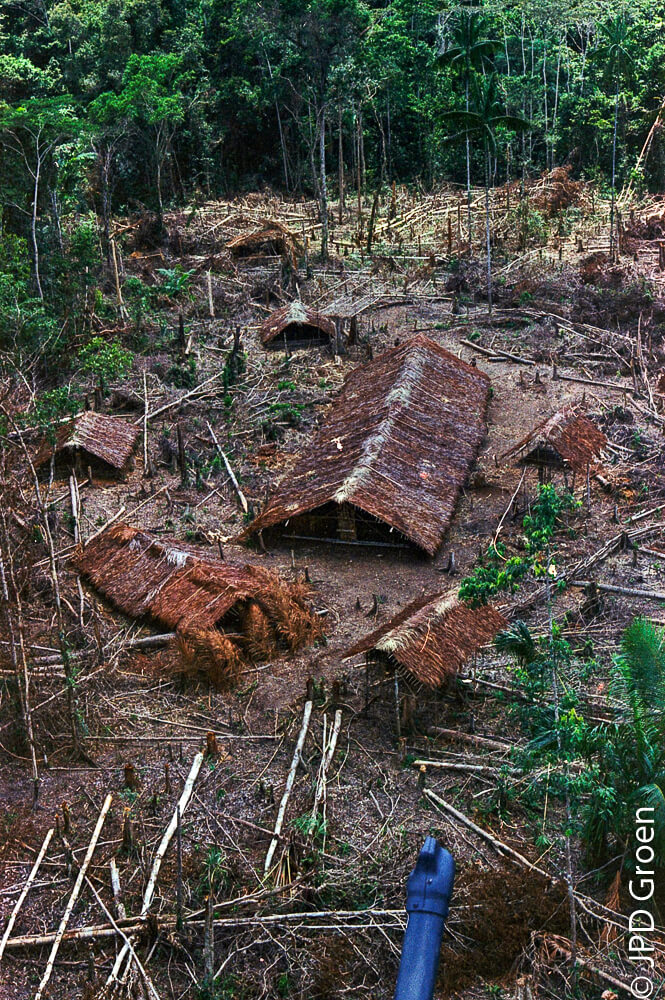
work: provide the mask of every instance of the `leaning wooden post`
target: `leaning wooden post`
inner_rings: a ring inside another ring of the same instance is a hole
[[[148,882],[144,894],[140,918],[145,918],[151,906],[161,865],[168,846],[176,830],[178,811],[182,816],[192,795],[194,785],[203,761],[203,753],[199,752],[195,757],[175,811],[156,852]],[[107,986],[118,980],[120,971],[130,949],[127,942],[118,954],[111,972],[107,980]]]
[[[211,271],[210,268],[207,273],[208,306],[209,310],[209,318],[214,320],[215,316],[212,287]]]
[[[273,835],[266,857],[263,870],[266,874],[270,871],[275,851],[278,844],[288,802],[295,779],[297,768],[301,759],[302,751],[307,733],[313,705],[312,700],[307,700],[304,709],[302,725],[292,760],[274,828]]]
[[[112,801],[112,794],[110,792],[104,802],[75,883],[59,926],[54,940],[45,971],[35,996],[34,1000],[41,1000],[52,973],[57,953],[82,886],[104,822]]]
[[[33,867],[14,907],[10,916],[1,941],[0,942],[0,960],[1,960],[7,943],[19,912],[22,905],[36,876],[54,833],[54,828],[50,828],[46,835],[37,858],[34,863]]]
[[[397,739],[401,740],[401,726],[400,713],[399,690],[398,674],[396,670],[394,676],[395,711],[396,713],[396,725]]]
[[[176,808],[176,829],[177,869],[176,902],[176,926],[177,930],[181,931],[183,926],[183,891],[182,868],[182,834],[181,813],[179,803]]]

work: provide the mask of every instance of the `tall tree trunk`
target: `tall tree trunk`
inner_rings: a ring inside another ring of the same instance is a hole
[[[466,136],[466,162],[467,184],[467,201],[469,257],[472,257],[472,207],[471,184],[470,149],[470,136],[467,129]],[[465,91],[466,103],[466,112],[469,113],[470,102],[469,95],[469,76],[467,72]]]
[[[485,210],[486,222],[487,286],[488,311],[491,317],[492,311],[492,273],[491,250],[491,230],[490,207],[489,191],[490,175],[490,152],[488,143],[486,141],[485,146]]]
[[[282,121],[277,98],[275,96],[275,108],[282,155],[282,160],[286,191],[289,192],[289,177],[287,153]],[[270,79],[272,84],[273,78],[272,68],[264,47],[264,51]]]
[[[343,149],[343,133],[342,112],[341,105],[338,110],[338,175],[339,197],[339,223],[342,224],[345,207],[345,189]]]
[[[615,208],[616,190],[616,154],[618,123],[619,95],[619,77],[617,73],[615,101],[615,108],[613,132],[612,159],[611,207],[610,216],[610,260],[614,257],[615,242],[614,237]]]
[[[41,156],[38,149],[37,154],[34,176],[33,198],[31,224],[31,237],[33,253],[33,261],[36,286],[40,300],[44,301],[44,296],[40,276],[39,251],[37,237],[37,218],[39,191],[40,176],[41,172]]]
[[[328,209],[327,188],[325,154],[325,126],[326,120],[325,107],[322,107],[320,112],[319,133],[320,182],[320,201],[322,230],[321,253],[324,260],[327,256],[328,252]]]

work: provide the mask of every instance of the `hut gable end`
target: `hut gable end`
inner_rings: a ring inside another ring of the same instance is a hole
[[[34,463],[37,468],[50,460],[53,455],[57,457],[67,453],[74,454],[82,452],[118,471],[123,470],[130,462],[140,434],[139,428],[123,419],[91,411],[86,411],[70,421],[59,426],[56,431],[54,440],[44,440],[35,456]]]
[[[285,338],[291,346],[298,346],[301,342],[305,345],[309,343],[333,343],[336,336],[336,328],[334,322],[323,314],[304,304],[299,299],[275,311],[263,323],[259,332],[263,346],[279,348]]]
[[[502,456],[504,460],[514,458],[525,464],[554,466],[558,466],[580,472],[586,471],[587,466],[596,466],[607,443],[606,435],[586,416],[582,413],[580,406],[571,406],[557,412],[538,425],[524,438]]]
[[[433,689],[439,687],[447,678],[455,675],[473,655],[490,642],[507,623],[503,614],[492,606],[473,608],[459,601],[455,592],[417,599],[385,624],[367,636],[345,654],[345,659],[360,653],[385,657],[415,683]]]

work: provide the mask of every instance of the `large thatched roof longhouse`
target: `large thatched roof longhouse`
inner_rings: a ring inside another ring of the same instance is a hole
[[[492,641],[495,635],[507,625],[507,621],[501,612],[491,606],[472,607],[459,601],[454,592],[418,599],[407,606],[404,610],[349,649],[344,659],[366,652],[370,660],[379,661],[399,671],[412,686],[436,689],[448,678],[456,675],[466,662]]]
[[[335,323],[323,314],[295,299],[295,301],[273,312],[264,322],[259,330],[261,341],[264,347],[277,349],[287,347],[293,349],[322,345],[334,348],[336,337]]]
[[[44,438],[33,461],[37,468],[49,461],[54,455],[56,460],[65,460],[72,466],[80,466],[84,469],[91,464],[100,470],[112,473],[125,472],[130,465],[141,432],[137,426],[124,419],[91,411],[86,411],[56,428],[54,438]]]
[[[606,436],[581,410],[580,406],[572,406],[561,409],[537,425],[520,441],[502,456],[503,460],[516,459],[520,464],[582,473],[597,465],[607,442]]]
[[[321,428],[269,500],[264,510],[248,527],[242,537],[268,529],[279,530],[287,539],[301,538],[362,545],[415,545],[432,556],[438,549],[449,526],[461,490],[485,433],[485,418],[490,382],[488,376],[422,335],[417,336],[351,372]]]
[[[190,551],[179,543],[158,540],[149,534],[124,524],[118,524],[109,528],[78,551],[72,561],[82,574],[115,606],[130,617],[157,622],[175,632],[187,653],[212,680],[226,683],[247,662],[272,658],[282,650],[294,650],[316,639],[321,633],[319,619],[306,604],[306,587],[284,582],[276,574],[258,567],[237,566]]]

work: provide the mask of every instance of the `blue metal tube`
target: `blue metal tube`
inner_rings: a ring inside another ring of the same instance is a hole
[[[432,1000],[438,970],[440,949],[453,886],[455,871],[454,860],[450,853],[441,847],[434,837],[428,836],[418,858],[416,865],[407,882],[406,910],[408,914],[408,922],[404,939],[394,1000]]]

